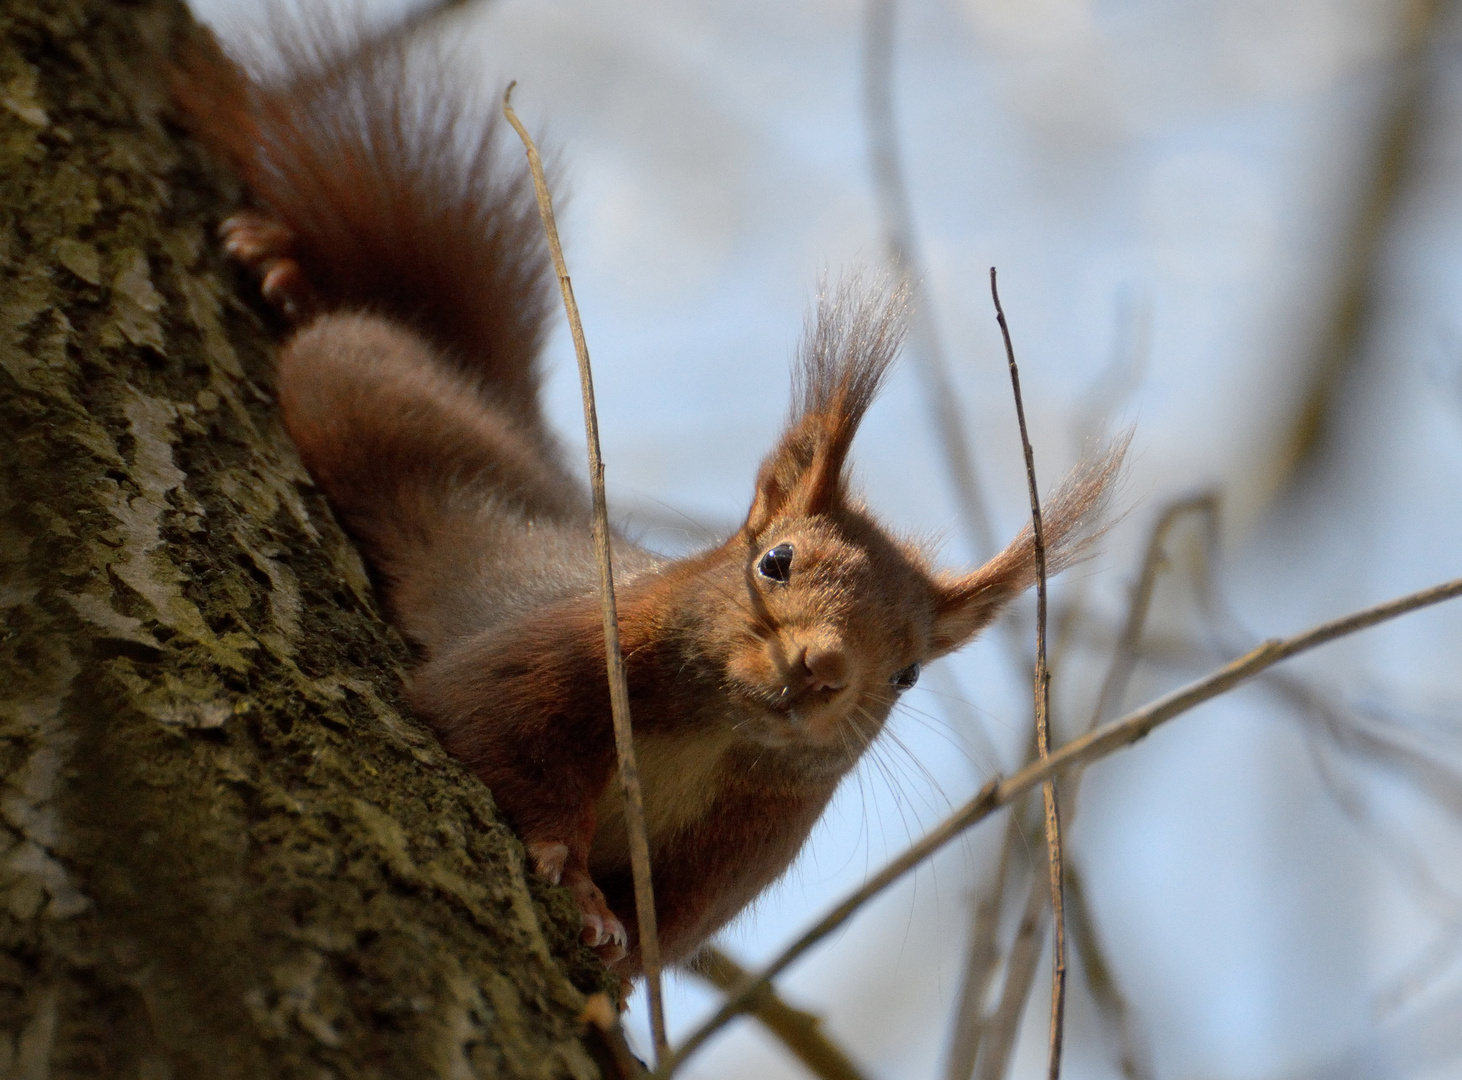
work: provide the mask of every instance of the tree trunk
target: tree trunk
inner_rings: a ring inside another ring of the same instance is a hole
[[[212,233],[239,194],[166,119],[165,56],[192,24],[179,0],[4,0],[0,13],[0,677],[0,1078],[593,1077],[600,1073],[579,1035],[584,993],[602,986],[604,971],[576,942],[576,915],[564,896],[525,879],[521,849],[481,784],[458,768],[401,708],[398,690],[407,651],[379,617],[360,561],[298,463],[273,408],[270,337],[258,312],[239,300]]]

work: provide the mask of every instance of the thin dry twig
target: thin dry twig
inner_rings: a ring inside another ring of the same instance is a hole
[[[1066,889],[1068,927],[1085,981],[1100,1014],[1115,1032],[1119,1046],[1119,1067],[1127,1080],[1144,1080],[1152,1074],[1144,1047],[1135,1032],[1128,1003],[1106,958],[1098,930],[1087,900],[1079,862],[1073,861],[1067,864]]]
[[[982,1075],[1007,1059],[1009,1047],[989,1050],[984,1058],[979,1055],[985,1038],[1011,1015],[1010,995],[1018,990],[1010,978],[1017,977],[1020,994],[1029,994],[1030,977],[1020,975],[1025,965],[1034,961],[1019,953],[1026,939],[1017,937],[1006,970],[1006,984],[995,1013],[987,1017],[983,1007],[999,963],[997,937],[1001,919],[1000,907],[1012,851],[1024,840],[1018,814],[1011,815],[993,883],[977,893],[969,947],[946,1062],[946,1080],[970,1080],[977,1063],[983,1064]],[[1161,561],[1161,539],[1171,526],[1171,511],[1163,515],[1148,546],[1120,639],[1102,689],[1101,699],[1120,700],[1131,672]],[[1138,366],[1121,352],[1103,381],[1113,386],[1102,395],[1107,403],[1088,414],[1080,444],[1087,445],[1106,429],[1109,412],[1125,394]],[[1131,1076],[1128,1062],[1136,1062],[1124,1000],[1113,983],[1098,980],[1092,989],[1104,1016],[1113,1017],[1122,1038],[1123,1068]],[[1089,920],[1068,926],[1063,918],[1063,928],[1070,930],[1086,967],[1105,972],[1107,968]],[[1082,607],[1079,596],[1057,615],[1053,655],[1058,663],[1075,637]],[[1069,814],[1074,806],[1076,784],[1064,785],[1061,800]],[[1071,900],[1071,869],[1063,859],[1064,898]],[[1101,703],[1088,729],[1096,726],[1106,707]]]
[[[425,31],[447,15],[469,7],[479,0],[430,0],[396,20],[374,30],[361,29],[354,47],[356,51],[365,54]]]
[[[997,938],[1002,921],[1002,907],[1011,853],[1024,839],[1017,815],[1012,815],[992,882],[974,890],[971,936],[960,984],[961,989],[953,1021],[946,1061],[946,1080],[968,1080],[973,1074],[989,1022],[984,1006],[1000,960]],[[1084,448],[1099,442],[1108,430],[1112,413],[1127,399],[1138,383],[1147,357],[1148,306],[1125,304],[1119,321],[1120,335],[1111,360],[1086,397],[1088,402],[1075,425],[1077,448]],[[1055,611],[1051,666],[1058,666],[1076,639],[1084,612],[1085,579],[1075,583],[1066,603]],[[1017,667],[1026,667],[1033,680],[1034,662],[1026,662],[1015,633],[1002,635],[1009,642]],[[1075,791],[1063,795],[1069,814]],[[1077,946],[1088,952],[1093,945],[1078,939]],[[1014,632],[1014,623],[1004,625]]]
[[[1165,561],[1164,547],[1169,533],[1176,523],[1187,514],[1197,513],[1216,519],[1218,498],[1216,494],[1208,492],[1173,502],[1166,507],[1151,531],[1127,613],[1107,674],[1104,679],[1087,729],[1097,727],[1108,713],[1120,705],[1138,661],[1138,652],[1158,577]]]
[[[865,1075],[845,1052],[823,1032],[820,1018],[816,1015],[793,1007],[782,1000],[771,986],[766,986],[753,1000],[748,1011],[760,1021],[816,1076],[825,1080],[865,1080]],[[750,977],[749,973],[728,955],[713,946],[701,949],[692,971],[722,991],[734,990]]]
[[[1113,416],[1131,397],[1141,383],[1149,362],[1152,314],[1150,300],[1125,289],[1118,292],[1115,342],[1109,361],[1097,375],[1084,395],[1071,429],[1078,451],[1105,438]]]
[[[1132,395],[1140,384],[1148,361],[1150,329],[1150,305],[1133,301],[1125,291],[1119,295],[1116,341],[1109,361],[1084,394],[1082,405],[1071,427],[1078,456],[1086,452],[1088,448],[1106,442],[1114,414]],[[1086,597],[1089,579],[1082,577],[1069,584],[1066,602],[1058,612],[1051,664],[1056,668],[1077,639],[1079,624],[1086,615]]]
[[[996,549],[994,531],[973,450],[952,385],[931,299],[924,287],[924,273],[898,139],[893,102],[893,68],[896,15],[896,0],[868,0],[864,25],[863,104],[875,198],[881,214],[888,261],[914,292],[911,353],[923,395],[925,410],[932,420],[965,538],[976,559],[988,558]],[[967,1080],[973,1069],[983,1021],[983,1003],[999,959],[996,943],[1003,897],[1003,874],[997,874],[997,885],[976,891],[971,944],[961,978],[961,1004],[955,1015],[947,1067],[949,1077]],[[1033,678],[1033,667],[1016,623],[1002,622],[996,631],[1013,669]]]
[[[1456,579],[1318,625],[1294,637],[1268,640],[1229,664],[1055,750],[1047,760],[1034,762],[1008,778],[989,780],[971,800],[834,907],[753,978],[744,983],[663,1062],[655,1075],[665,1078],[726,1023],[741,1013],[759,990],[844,923],[866,903],[974,825],[1051,779],[1072,769],[1083,768],[1125,746],[1138,742],[1160,725],[1224,693],[1283,660],[1386,621],[1462,595],[1462,579]]]
[[[1093,730],[1122,702],[1139,658],[1140,650],[1158,579],[1167,562],[1165,547],[1170,533],[1180,520],[1191,513],[1203,516],[1210,546],[1216,541],[1218,496],[1209,491],[1172,502],[1165,507],[1151,529],[1124,621],[1086,730]],[[1075,865],[1066,865],[1067,928],[1080,959],[1085,981],[1100,1015],[1117,1037],[1122,1073],[1131,1080],[1139,1080],[1149,1074],[1146,1060],[1135,1034],[1127,1001],[1108,962]],[[1063,785],[1064,803],[1070,816],[1076,812],[1080,777],[1070,777]]]
[[[644,1080],[650,1075],[630,1049],[621,1023],[619,1011],[603,991],[590,995],[579,1018],[584,1027],[584,1045],[600,1069],[603,1080]]]
[[[994,875],[978,893],[973,907],[970,943],[963,971],[945,1070],[946,1080],[968,1080],[973,1074],[986,1030],[985,1006],[999,961],[998,939],[1002,904],[1015,852],[1022,847],[1023,838],[1018,815],[1012,814],[1008,820]]]
[[[932,416],[965,534],[977,559],[989,558],[996,550],[992,525],[973,453],[957,403],[929,297],[925,289],[907,185],[902,171],[892,100],[893,46],[895,14],[894,0],[869,0],[866,12],[863,74],[864,110],[875,194],[883,219],[887,256],[897,274],[908,282],[911,294],[913,355],[928,413]]]
[[[1044,942],[1049,890],[1040,873],[1033,873],[1024,909],[1010,952],[1000,999],[987,1024],[986,1035],[979,1061],[978,1080],[1001,1080],[1006,1074],[1019,1027],[1034,980]]]
[[[1337,1053],[1269,1075],[1274,1080],[1335,1080],[1375,1074],[1379,1063],[1384,1062],[1386,1074],[1396,1076],[1440,1076],[1456,1071],[1457,1051],[1457,1017],[1462,1014],[1462,993],[1450,988],[1392,1023],[1371,1025]]]
[[[1401,1006],[1407,995],[1422,993],[1462,950],[1462,897],[1439,880],[1429,858],[1434,848],[1404,829],[1389,828],[1341,781],[1330,756],[1335,753],[1403,778],[1442,810],[1454,815],[1462,814],[1462,774],[1439,759],[1435,740],[1409,731],[1400,719],[1376,708],[1358,708],[1297,674],[1272,669],[1259,678],[1260,687],[1270,693],[1305,726],[1312,761],[1320,780],[1342,814],[1373,842],[1379,854],[1434,915],[1452,928],[1420,951],[1421,959],[1375,995],[1374,1014],[1379,1018]],[[1216,648],[1229,657],[1239,653],[1255,639],[1221,600],[1206,563],[1199,563],[1195,582],[1200,608]]]
[[[1339,267],[1331,310],[1316,344],[1311,369],[1315,372],[1307,400],[1296,425],[1288,464],[1292,467],[1303,461],[1322,444],[1326,419],[1343,376],[1356,361],[1374,318],[1378,281],[1386,271],[1387,240],[1395,235],[1398,221],[1406,206],[1405,195],[1423,158],[1421,137],[1435,91],[1426,67],[1429,51],[1440,46],[1454,0],[1417,0],[1405,5],[1390,102],[1378,128],[1375,150],[1368,156],[1370,175],[1363,177]]]
[[[1200,514],[1208,524],[1210,542],[1216,535],[1218,500],[1214,493],[1204,493],[1175,501],[1165,507],[1150,531],[1138,575],[1118,639],[1086,730],[1095,729],[1111,710],[1121,703],[1139,658],[1139,651],[1159,575],[1166,562],[1165,543],[1175,524],[1188,514]],[[1133,1033],[1127,1003],[1108,966],[1074,868],[1066,865],[1067,927],[1080,955],[1086,980],[1100,1014],[1115,1029],[1119,1041],[1123,1074],[1134,1079],[1145,1073]],[[1069,815],[1075,812],[1080,777],[1073,777],[1063,784],[1064,803]]]
[[[998,789],[1002,802],[1029,789],[1045,777],[1072,767],[1083,767],[1119,748],[1140,740],[1160,724],[1228,690],[1285,659],[1413,611],[1462,595],[1462,579],[1455,579],[1319,625],[1299,635],[1283,639],[1269,639],[1212,674],[1173,692],[1119,719],[1065,745],[1047,761],[1001,782]]]
[[[607,669],[620,779],[623,791],[637,913],[640,952],[647,985],[656,1062],[665,1061],[669,1050],[665,1027],[661,989],[661,964],[641,787],[635,757],[624,663],[621,649],[614,592],[607,507],[591,369],[587,345],[556,227],[550,195],[537,148],[509,102],[515,81],[503,92],[503,114],[524,143],[539,207],[572,334],[580,374],[593,506],[593,541],[600,579]]]
[[[1039,494],[1032,445],[1029,438],[1020,386],[1018,367],[1008,326],[999,297],[996,268],[990,267],[991,294],[1006,353],[1028,480],[1036,570],[1036,606],[1035,726],[1037,754],[1042,762],[1050,758],[1051,750],[1050,723],[1050,675],[1046,653],[1047,591],[1046,559]],[[1066,968],[1062,877],[1063,865],[1059,810],[1055,780],[1043,782],[1044,828],[1048,852],[1050,897],[1054,931],[1048,1074],[1049,1080],[1059,1080],[1064,1033]]]
[[[407,15],[402,24],[403,28],[413,31],[451,12],[468,7],[477,2],[477,0],[430,0],[415,11]]]

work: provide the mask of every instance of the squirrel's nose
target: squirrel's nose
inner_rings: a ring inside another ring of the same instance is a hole
[[[800,669],[806,688],[816,691],[839,691],[847,685],[849,664],[846,655],[841,649],[813,645],[800,648]]]

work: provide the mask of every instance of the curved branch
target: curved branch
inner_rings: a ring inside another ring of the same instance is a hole
[[[655,1076],[667,1077],[718,1030],[742,1012],[774,978],[850,918],[863,905],[978,822],[1052,778],[1070,770],[1083,767],[1141,739],[1163,723],[1222,694],[1283,660],[1391,619],[1462,595],[1461,577],[1327,622],[1291,638],[1266,640],[1250,652],[1201,679],[1180,688],[1119,719],[1065,745],[1043,760],[1034,762],[1012,776],[987,782],[973,799],[837,905],[781,953],[771,964],[729,996],[721,1008],[698,1028],[661,1064]]]

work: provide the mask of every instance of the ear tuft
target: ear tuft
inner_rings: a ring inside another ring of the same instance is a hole
[[[789,513],[808,515],[828,511],[841,500],[848,451],[861,420],[877,394],[905,336],[909,291],[907,284],[880,277],[868,284],[857,275],[844,279],[834,291],[820,290],[815,317],[807,327],[793,379],[793,410],[781,440],[760,466],[755,497],[744,529],[755,536],[776,517]]]
[[[1048,577],[1089,557],[1110,525],[1107,513],[1131,439],[1130,429],[1112,442],[1103,452],[1079,463],[1052,495],[1042,501],[1042,529]],[[959,648],[991,622],[1007,604],[1036,581],[1036,564],[1033,526],[1029,523],[1005,549],[972,573],[938,581],[932,655],[941,655]]]

